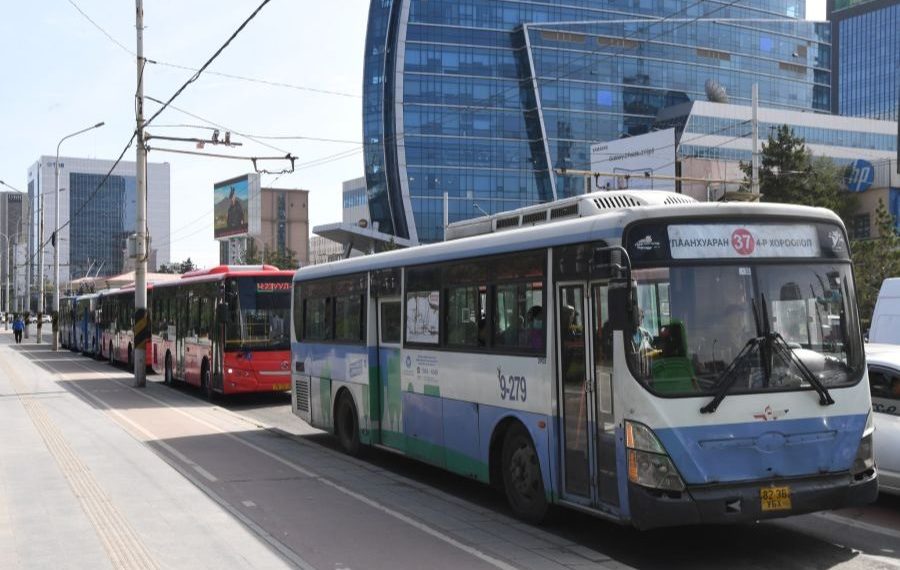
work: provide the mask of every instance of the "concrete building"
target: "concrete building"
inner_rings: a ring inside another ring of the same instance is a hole
[[[873,234],[874,211],[880,197],[900,223],[900,177],[897,173],[897,122],[864,118],[829,116],[780,109],[760,108],[758,112],[760,142],[765,142],[771,130],[783,125],[791,126],[795,135],[803,138],[807,147],[814,156],[828,157],[841,166],[850,166],[854,180],[848,182],[849,188],[860,193],[860,212],[848,231],[852,237],[867,237]],[[725,191],[737,189],[745,178],[739,163],[750,163],[752,155],[751,122],[752,107],[697,101],[661,111],[656,123],[657,128],[675,127],[677,146],[669,151],[677,162],[679,177],[706,180],[711,182],[681,182],[676,189],[699,200],[715,200],[721,198]]]
[[[710,91],[722,100],[749,105],[752,85],[758,83],[761,104],[768,107],[827,113],[831,108],[831,53],[829,24],[806,22],[803,0],[752,0],[737,2],[582,0],[538,0],[527,2],[484,0],[371,0],[365,49],[363,104],[364,163],[372,225],[403,242],[424,243],[442,240],[446,193],[448,219],[452,222],[583,193],[584,179],[567,171],[590,169],[590,144],[648,132],[661,109],[683,102],[705,99]]]
[[[253,239],[259,252],[267,249],[283,256],[288,249],[294,253],[299,265],[306,265],[309,261],[309,233],[308,190],[290,189],[262,188],[260,192],[260,233],[251,233],[249,237]],[[244,263],[248,245],[248,236],[220,240],[220,264],[235,264]],[[256,227],[255,223],[251,223],[250,227]]]
[[[828,20],[832,23],[833,64],[832,85],[832,109],[835,114],[865,117],[887,120],[900,120],[900,36],[900,0],[827,0]]]
[[[28,218],[25,209],[27,202],[23,193],[12,191],[2,191],[0,195],[0,236],[0,306],[3,310],[12,309],[15,303],[9,304],[7,300],[7,282],[9,282],[9,299],[14,301],[17,287],[16,275],[23,272],[17,269],[17,264],[22,262],[16,255],[17,246],[23,242],[27,236],[23,223]]]
[[[121,274],[126,264],[126,239],[135,232],[136,212],[136,182],[134,162],[122,161],[111,171],[116,161],[60,156],[59,169],[60,230],[56,240],[59,248],[61,289],[72,279],[93,275],[103,276]],[[38,276],[37,255],[39,244],[44,244],[43,269],[45,284],[53,284],[53,246],[49,243],[54,231],[55,209],[55,156],[42,156],[27,171],[27,194],[29,218],[27,226],[29,259],[34,258],[27,275],[34,304]],[[147,163],[148,220],[152,266],[147,268],[153,272],[157,265],[170,263],[169,239],[171,227],[170,163]],[[38,197],[43,194],[43,230],[42,234]]]
[[[342,215],[343,222],[347,224],[356,224],[362,227],[368,227],[371,223],[371,218],[368,205],[366,181],[365,176],[353,179],[344,181],[342,185],[342,198],[343,202]]]
[[[336,241],[316,235],[310,237],[310,254],[309,263],[313,265],[336,261],[343,259],[345,250],[344,245]]]

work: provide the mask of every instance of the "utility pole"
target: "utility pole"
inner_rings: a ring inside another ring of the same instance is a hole
[[[143,114],[144,96],[143,82],[145,61],[143,55],[143,0],[136,0],[136,38],[137,88],[135,97],[137,150],[136,151],[136,227],[135,253],[136,257],[135,286],[134,344],[133,350],[134,387],[146,387],[146,347],[150,337],[149,314],[147,307],[147,286],[146,279],[147,263],[146,246],[147,210],[146,163],[147,159],[144,135],[144,118]]]
[[[759,163],[758,140],[758,83],[754,83],[752,87],[752,159],[751,182],[751,193],[758,196],[760,192],[759,183]]]
[[[44,225],[43,190],[42,185],[38,185],[38,205],[39,219],[38,223],[39,227],[37,244],[38,248],[38,290],[37,309],[36,332],[36,344],[42,343],[42,333],[44,302],[44,280],[43,263],[44,261],[43,248]]]

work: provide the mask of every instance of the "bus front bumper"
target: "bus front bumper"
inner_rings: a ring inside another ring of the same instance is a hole
[[[663,493],[628,483],[632,524],[642,530],[661,527],[705,524],[742,523],[796,515],[818,511],[865,505],[874,501],[878,493],[877,477],[873,469],[871,474],[857,481],[849,473],[821,476],[732,484],[724,484],[690,487],[684,492],[675,495]],[[763,510],[761,489],[773,487],[790,487],[790,508],[781,507],[774,510]]]

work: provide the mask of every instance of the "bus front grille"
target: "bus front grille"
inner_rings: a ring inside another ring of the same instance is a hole
[[[298,412],[309,412],[310,408],[310,383],[308,377],[303,377],[296,380],[296,385],[295,389],[296,397],[296,407]]]

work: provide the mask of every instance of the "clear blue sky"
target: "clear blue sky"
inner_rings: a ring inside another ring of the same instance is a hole
[[[217,123],[234,131],[257,136],[297,136],[344,141],[263,140],[278,150],[235,136],[244,146],[231,151],[207,145],[207,151],[254,156],[298,155],[298,172],[279,177],[263,175],[263,185],[309,189],[311,225],[341,220],[341,181],[362,175],[361,136],[361,85],[368,0],[272,0],[213,64],[211,71],[291,85],[275,86],[206,73],[172,104],[202,120],[170,108],[147,130],[153,135],[208,137],[211,133],[203,128],[170,126]],[[133,99],[136,80],[135,49],[134,4],[132,0],[46,0],[39,2],[7,2],[0,25],[3,85],[0,89],[0,124],[5,129],[0,144],[0,179],[25,191],[27,168],[42,155],[53,155],[61,137],[102,120],[107,126],[64,142],[62,155],[116,159],[134,129]],[[145,56],[160,63],[147,67],[144,94],[164,101],[194,73],[171,65],[199,68],[257,6],[257,0],[145,0]],[[251,171],[249,162],[196,157],[152,151],[149,160],[172,164],[172,258],[179,261],[189,256],[203,266],[216,263],[219,249],[212,236],[212,183]],[[808,0],[808,18],[824,19],[825,0]],[[195,150],[190,144],[164,143],[168,147]],[[159,106],[148,100],[145,115],[150,116]],[[349,96],[323,94],[309,89],[339,92]],[[135,160],[133,148],[125,159]],[[336,159],[321,163],[313,162],[328,157]]]

